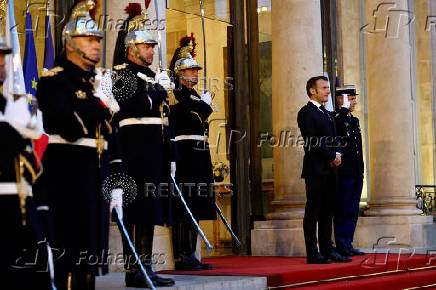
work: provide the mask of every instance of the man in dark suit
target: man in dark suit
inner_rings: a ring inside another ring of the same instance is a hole
[[[332,217],[336,192],[337,167],[341,164],[341,154],[337,146],[335,120],[325,108],[323,104],[327,102],[330,92],[328,79],[322,75],[308,80],[306,90],[310,100],[299,112],[297,118],[298,124],[305,142],[304,148],[305,152],[303,164],[302,176],[305,180],[306,186],[306,193],[307,199],[303,224],[308,264],[329,264],[332,260],[336,262],[348,262],[352,259],[341,255],[334,250],[331,238],[332,232]],[[319,250],[316,232],[318,222],[318,228]]]

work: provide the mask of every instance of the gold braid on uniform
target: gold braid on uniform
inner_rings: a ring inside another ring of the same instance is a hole
[[[38,178],[42,175],[42,170],[40,170],[37,174],[35,171],[33,167],[27,159],[27,158],[20,154],[19,157],[20,164],[22,164],[28,171],[31,175],[32,179],[32,184],[34,184]]]
[[[197,112],[193,111],[190,111],[190,113],[196,116],[197,116],[197,117],[202,124],[205,129],[204,132],[203,136],[204,138],[204,149],[206,149],[206,142],[208,135],[207,137],[207,133],[208,133],[206,128],[205,127],[205,123]]]
[[[190,112],[190,113],[198,117],[199,120],[202,124],[203,122],[203,121],[199,114],[197,112],[193,111]]]
[[[166,102],[162,102],[159,107],[159,109],[161,117],[161,122],[162,126],[161,124],[162,130],[162,137],[164,140],[164,107],[167,108],[169,114],[170,110],[170,108],[168,104]]]
[[[106,120],[105,119],[105,124],[107,128],[109,136],[110,135],[114,134],[113,133],[112,127],[108,121]]]
[[[105,145],[105,140],[101,132],[101,124],[99,124],[96,129],[96,149],[98,157],[98,161],[99,169],[101,166],[101,158],[103,151],[104,153]]]
[[[25,192],[25,190],[23,187],[22,179],[24,174],[24,164],[23,159],[21,153],[20,155],[14,158],[15,166],[16,179],[18,192],[19,202],[21,212],[22,224],[24,226],[26,226],[26,199],[29,194]],[[32,178],[33,180],[33,175]]]

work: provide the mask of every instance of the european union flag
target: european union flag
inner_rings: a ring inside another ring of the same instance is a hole
[[[24,77],[26,92],[27,94],[31,94],[33,97],[36,96],[36,92],[38,81],[38,73],[37,60],[34,39],[33,35],[32,20],[31,15],[28,11],[26,14],[26,35],[25,48],[23,68]],[[33,109],[32,104],[32,100],[29,100],[29,109],[31,110]]]

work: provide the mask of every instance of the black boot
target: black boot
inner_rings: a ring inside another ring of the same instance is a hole
[[[170,278],[166,278],[159,276],[155,273],[152,270],[151,266],[146,266],[146,270],[149,277],[153,282],[156,286],[161,287],[167,287],[172,286],[176,283],[175,282],[174,280]]]
[[[126,287],[144,288],[148,288],[145,277],[140,269],[135,269],[127,272],[126,271],[125,279],[125,283]],[[154,286],[157,286],[156,283],[152,282]]]
[[[194,255],[182,255],[175,263],[175,268],[176,270],[187,271],[198,271],[203,270],[201,266],[201,263],[197,260],[195,260],[191,257]]]
[[[126,271],[126,276],[125,280],[126,284],[126,287],[145,288],[149,288],[147,284],[147,280],[146,280],[144,275],[140,269],[135,269],[127,272]],[[152,280],[148,271],[146,269],[149,278],[151,279],[153,284],[153,286],[157,286],[157,283]]]
[[[204,264],[200,261],[199,261],[195,255],[195,253],[192,253],[191,255],[191,259],[201,267],[201,270],[212,270],[213,268],[211,264]]]

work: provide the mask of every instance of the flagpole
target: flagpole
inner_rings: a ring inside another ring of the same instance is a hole
[[[48,16],[50,16],[50,12],[49,12],[51,8],[51,5],[50,0],[47,0],[46,3],[46,8],[47,6],[46,12],[46,16],[50,17]]]

